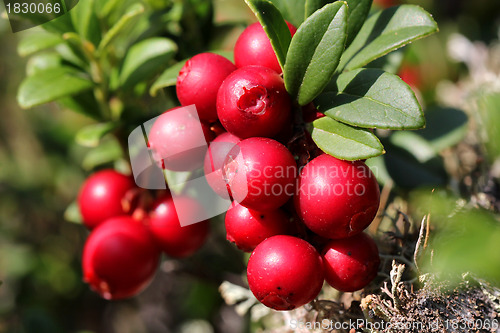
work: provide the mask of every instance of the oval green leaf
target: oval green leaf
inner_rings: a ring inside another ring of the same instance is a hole
[[[76,30],[82,38],[96,45],[99,43],[101,36],[100,24],[96,13],[94,9],[95,4],[95,0],[82,0],[70,11],[71,19]]]
[[[357,128],[338,122],[333,119],[326,117],[313,121],[314,128],[312,132],[312,138],[321,150],[330,155],[345,160],[355,160],[366,159],[384,154],[383,146],[375,135],[368,130]]]
[[[378,69],[357,69],[340,75],[330,82],[324,91],[315,101],[317,108],[328,116],[342,122],[355,126],[370,128],[377,128],[398,130],[407,129],[418,129],[425,126],[425,117],[412,89],[396,75],[388,73]]]
[[[337,2],[327,5],[317,11],[302,24],[292,39],[286,59],[284,74],[285,85],[288,92],[295,97],[300,105],[306,105],[318,96],[331,79],[338,65],[345,44],[347,28],[347,5],[343,2]]]
[[[349,9],[348,24],[346,47],[350,45],[360,30],[364,23],[369,13],[373,0],[345,0],[347,3]]]
[[[306,0],[270,0],[279,10],[285,19],[290,22],[296,27],[299,27],[303,22],[305,18],[305,4]]]
[[[141,41],[131,46],[125,57],[122,69],[121,68],[120,79],[121,85],[126,88],[133,86],[143,80],[149,78],[163,68],[173,57],[177,51],[177,46],[171,39],[160,37],[153,37]]]
[[[86,126],[78,131],[75,137],[75,141],[79,144],[86,147],[97,147],[101,139],[107,134],[113,130],[118,127],[118,123],[112,122],[102,123],[94,124]]]
[[[25,79],[20,85],[17,97],[18,102],[22,108],[28,108],[53,101],[63,97],[70,96],[90,89],[94,86],[86,74],[70,67],[57,67],[41,71]]]
[[[121,147],[117,140],[107,140],[98,146],[90,150],[85,156],[82,162],[82,165],[84,169],[89,171],[99,166],[113,162],[118,160],[123,157],[123,152]]]
[[[401,5],[403,6],[393,7],[378,12],[373,15],[366,21],[350,46],[345,50],[339,68],[349,70],[362,67],[374,60],[417,39],[427,36],[438,31],[437,25],[429,13],[420,7],[413,5]]]
[[[50,48],[59,44],[63,42],[63,39],[59,35],[43,31],[38,32],[34,32],[24,36],[19,42],[17,50],[19,55],[23,57],[27,56],[46,49]]]
[[[272,3],[266,0],[244,0],[254,13],[261,24],[269,39],[281,67],[283,68],[285,63],[286,57],[291,39],[291,35],[287,25],[280,12]]]

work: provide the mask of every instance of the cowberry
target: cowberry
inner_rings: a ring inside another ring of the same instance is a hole
[[[217,119],[216,100],[217,92],[224,79],[232,72],[236,70],[236,66],[230,61],[222,56],[211,53],[201,53],[188,60],[178,75],[176,89],[178,99],[184,107],[195,103],[200,119],[206,121],[213,121]]]
[[[92,229],[110,217],[126,214],[123,204],[123,200],[126,192],[135,187],[134,180],[130,177],[110,169],[96,172],[92,175],[83,183],[78,196],[78,203],[83,222],[88,229]]]
[[[258,65],[267,67],[279,73],[282,73],[282,69],[278,61],[269,39],[266,34],[261,24],[259,22],[252,24],[245,29],[239,37],[235,45],[234,52],[235,63],[238,68],[251,65]],[[288,27],[292,36],[294,35],[297,30],[291,23],[287,22]]]
[[[225,132],[212,141],[205,156],[204,165],[205,178],[215,193],[224,198],[229,198],[229,189],[222,171],[224,164],[224,162],[228,154],[235,145],[241,141],[239,138],[227,132]]]
[[[217,112],[221,123],[227,131],[243,139],[256,136],[267,137],[272,137],[278,134],[289,121],[291,104],[289,95],[286,91],[283,80],[278,73],[268,68],[260,66],[248,66],[236,70],[226,78],[219,89],[217,97]]]
[[[233,197],[235,201],[248,208],[260,211],[273,210],[278,208],[287,202],[290,197],[294,194],[297,169],[295,161],[292,155],[284,145],[272,139],[256,137],[246,139],[237,144],[228,155],[226,159],[223,172],[224,172]]]
[[[346,292],[352,292],[363,288],[376,277],[380,261],[377,245],[371,237],[364,233],[361,233],[352,237],[330,241],[325,247],[322,253],[325,272],[325,280],[335,289]]]
[[[323,154],[315,158],[303,168],[299,177],[299,187],[294,200],[297,213],[309,229],[323,237],[334,239],[352,236],[364,230],[371,222],[375,216],[378,209],[380,197],[379,186],[373,174],[367,165],[361,161],[344,161],[326,154]]]
[[[225,220],[226,235],[228,240],[236,245],[241,250],[247,252],[253,251],[257,245],[267,238],[277,235],[284,234],[288,234],[290,222],[286,213],[280,209],[263,212],[249,209],[234,202],[226,213]]]
[[[107,220],[93,230],[85,243],[82,259],[84,279],[92,289],[106,299],[121,299],[133,296],[145,288],[153,277],[157,267],[160,253],[146,227],[140,222],[128,216],[118,216]]]
[[[249,259],[247,269],[247,275],[249,286],[256,298],[265,305],[276,310],[290,310],[311,302],[319,293],[323,285],[324,275],[321,257],[312,245],[302,239],[290,236],[278,235],[266,239],[255,248]]]
[[[190,221],[202,214],[204,210],[198,201],[186,196],[176,196],[175,201],[169,196],[158,199],[154,204],[151,212],[149,215],[149,224],[151,232],[157,244],[167,255],[179,258],[191,255],[203,245],[209,232],[209,221],[203,221],[189,225],[181,226],[177,212],[182,212],[184,218]]]
[[[213,134],[210,130],[210,128],[205,122],[199,121],[194,108],[184,107],[175,107],[165,112],[156,119],[148,135],[149,145],[155,161],[167,169],[175,171],[192,171],[202,166],[207,147],[206,143],[213,139]]]

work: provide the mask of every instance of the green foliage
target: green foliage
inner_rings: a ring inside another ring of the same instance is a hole
[[[345,44],[347,29],[347,6],[343,1],[327,5],[310,16],[300,27],[292,39],[286,61],[284,72],[285,87],[292,97],[296,98],[299,105],[305,105],[312,101],[323,89],[328,83],[334,74],[341,57]]]

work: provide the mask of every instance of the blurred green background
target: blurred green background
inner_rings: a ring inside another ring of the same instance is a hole
[[[44,333],[71,332],[136,333],[151,332],[244,332],[250,330],[249,317],[239,317],[232,307],[225,305],[217,289],[224,279],[240,284],[244,267],[243,256],[226,243],[221,232],[216,232],[200,253],[182,263],[167,258],[151,286],[138,297],[127,301],[109,302],[100,299],[81,280],[80,256],[87,233],[82,226],[64,220],[65,210],[76,197],[80,185],[92,168],[92,163],[84,164],[90,150],[75,143],[75,134],[93,120],[54,103],[22,111],[16,100],[18,87],[28,71],[51,60],[49,51],[42,57],[25,59],[18,54],[18,41],[32,30],[13,34],[4,14],[0,22],[0,255],[0,332]],[[414,88],[428,114],[428,127],[421,132],[379,133],[386,146],[387,155],[370,162],[382,185],[393,184],[393,196],[407,201],[410,212],[417,220],[430,211],[431,204],[426,203],[431,188],[441,188],[452,212],[459,200],[468,211],[460,221],[481,219],[478,238],[461,236],[459,246],[481,247],[470,256],[472,262],[484,253],[484,236],[492,237],[488,249],[499,252],[498,214],[500,195],[500,112],[500,1],[423,0],[402,2],[420,5],[433,14],[440,27],[440,33],[412,44],[401,52],[402,66],[395,69]],[[148,0],[146,4],[150,10],[163,10],[172,3],[191,6],[196,14],[180,13],[183,18],[176,26],[166,27],[170,37],[177,35],[179,50],[175,60],[182,60],[204,50],[230,50],[244,26],[255,19],[242,0],[184,1]],[[143,118],[169,107],[170,100],[160,97],[146,100]],[[472,268],[465,265],[459,269],[476,269],[495,281],[500,275],[498,267],[487,263]],[[438,267],[445,267],[459,250],[443,245],[443,263]],[[214,229],[220,229],[220,221],[214,221]],[[435,212],[448,218],[449,212]],[[157,28],[151,20],[151,29]]]

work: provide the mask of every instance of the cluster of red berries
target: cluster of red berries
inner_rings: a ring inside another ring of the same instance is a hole
[[[112,170],[101,170],[90,176],[84,183],[79,193],[78,202],[84,224],[91,232],[85,243],[82,260],[84,279],[96,292],[106,299],[121,299],[133,296],[145,288],[153,278],[157,268],[161,251],[172,257],[180,258],[189,256],[202,246],[209,232],[208,220],[181,228],[176,209],[186,209],[194,214],[203,208],[197,201],[187,197],[175,197],[175,204],[169,193],[162,193],[148,205],[140,205],[135,202],[141,194],[141,189],[137,188],[132,178]],[[147,207],[147,212],[142,208]]]
[[[148,144],[153,156],[163,168],[175,171],[189,171],[203,167],[208,185],[222,197],[233,201],[225,216],[226,238],[243,251],[252,252],[247,267],[247,275],[250,288],[259,301],[275,310],[289,310],[305,304],[316,298],[325,281],[340,291],[353,291],[363,288],[376,276],[380,260],[376,244],[363,230],[372,222],[378,209],[380,197],[378,184],[373,174],[363,161],[343,161],[322,153],[315,146],[302,168],[300,149],[294,149],[294,113],[296,108],[285,88],[281,68],[269,40],[260,24],[256,23],[249,26],[239,37],[234,50],[235,64],[222,56],[210,53],[199,54],[188,60],[179,73],[176,89],[181,106],[196,105],[197,117],[188,112],[173,112],[179,108],[170,109],[156,119],[148,135]],[[87,243],[84,255],[85,278],[101,294],[114,296],[114,281],[126,270],[138,277],[126,287],[116,282],[124,291],[120,296],[137,291],[150,277],[158,259],[158,250],[151,244],[159,244],[167,254],[183,255],[198,247],[206,236],[206,227],[200,227],[206,221],[181,228],[174,208],[169,206],[169,215],[161,209],[154,209],[141,225],[130,217],[120,218],[137,229],[149,230],[156,243],[148,240],[147,232],[126,232],[113,216],[125,213],[116,201],[105,208],[86,200],[86,184],[81,196],[82,214],[91,228],[108,218],[112,219],[94,229]],[[319,116],[314,106],[310,105],[302,109],[303,122],[310,122]],[[192,198],[181,204],[175,201],[177,211],[202,209]],[[119,249],[126,244],[129,260],[112,262],[109,258],[119,253]],[[127,183],[112,198],[119,201],[130,182],[126,177],[120,182]],[[84,205],[104,216],[86,216]],[[171,197],[161,200],[167,206],[173,204]],[[288,23],[292,36],[297,29]],[[199,144],[210,143],[208,150]],[[184,235],[175,240],[173,234]],[[166,230],[174,225],[176,231]],[[187,246],[189,251],[180,250]]]

